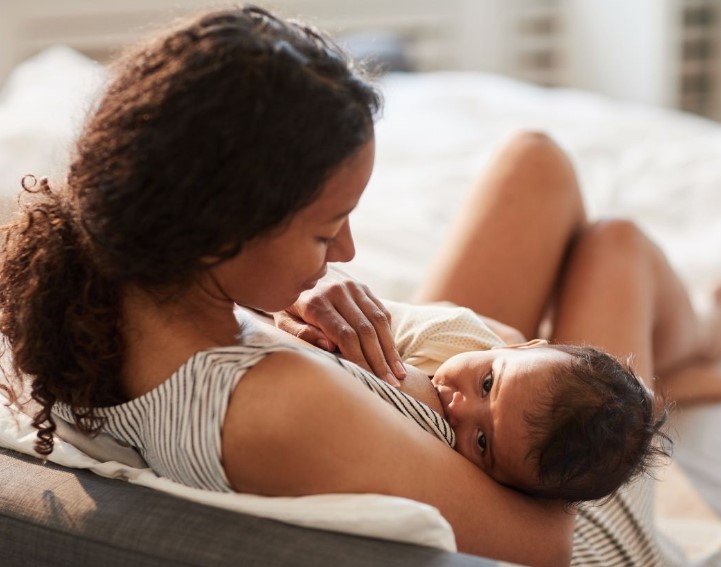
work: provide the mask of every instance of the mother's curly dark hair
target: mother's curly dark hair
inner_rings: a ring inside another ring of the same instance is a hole
[[[118,382],[125,352],[120,327],[120,293],[128,283],[159,292],[182,289],[209,267],[208,258],[220,261],[236,255],[246,241],[274,229],[316,198],[326,177],[373,136],[373,119],[380,106],[379,95],[338,47],[322,34],[302,24],[284,21],[257,7],[249,6],[200,15],[127,52],[115,65],[112,79],[80,136],[64,187],[54,192],[44,178],[29,190],[33,193],[19,219],[3,228],[6,243],[0,266],[0,330],[5,336],[13,358],[13,374],[30,378],[32,398],[41,405],[33,420],[38,430],[37,451],[45,456],[52,451],[55,425],[50,409],[57,400],[70,405],[80,429],[93,433],[103,426],[92,408],[124,401]]]

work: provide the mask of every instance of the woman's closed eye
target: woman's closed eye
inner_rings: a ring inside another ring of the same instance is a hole
[[[321,235],[316,236],[316,240],[323,245],[330,246],[334,244],[338,238],[340,232],[340,228],[333,228],[329,235],[328,233]]]

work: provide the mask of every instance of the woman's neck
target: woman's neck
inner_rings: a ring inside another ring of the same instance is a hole
[[[201,289],[193,289],[170,299],[162,299],[153,294],[135,287],[128,286],[124,291],[122,303],[122,330],[125,347],[125,357],[121,379],[121,385],[125,394],[132,399],[152,390],[180,367],[196,352],[210,348],[235,344],[239,342],[240,326],[234,315],[232,301],[211,297]]]

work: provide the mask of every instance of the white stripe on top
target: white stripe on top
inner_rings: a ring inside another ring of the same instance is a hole
[[[243,345],[205,350],[196,353],[166,380],[149,392],[124,404],[96,409],[96,415],[105,420],[103,430],[119,440],[136,448],[156,473],[187,486],[223,492],[232,492],[221,461],[221,432],[230,398],[238,382],[248,370],[267,355],[281,351],[304,351],[331,358],[368,388],[424,429],[452,447],[455,443],[454,433],[443,417],[424,404],[397,390],[355,364],[315,349],[284,345],[258,346]],[[56,403],[52,412],[66,421],[73,421],[69,405]]]

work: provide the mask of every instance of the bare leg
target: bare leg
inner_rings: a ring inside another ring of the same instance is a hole
[[[712,311],[704,322],[707,335],[710,341],[697,361],[664,373],[659,377],[659,383],[666,397],[682,405],[689,405],[703,403],[721,403],[721,288],[716,290]]]
[[[651,388],[654,384],[653,375],[677,368],[703,355],[708,344],[707,327],[697,318],[683,286],[660,250],[633,224],[627,221],[607,221],[594,224],[580,236],[569,258],[559,291],[553,338],[559,342],[593,344],[621,358],[632,355],[634,366]]]
[[[673,401],[680,405],[690,405],[708,403],[721,403],[721,367],[718,363],[700,362],[685,366],[660,377],[658,381],[660,389],[668,400]]]
[[[556,144],[545,135],[536,133],[522,133],[514,137],[491,162],[485,174],[471,192],[425,283],[419,290],[415,299],[423,302],[449,300],[519,329],[527,337],[536,337],[539,324],[555,287],[569,245],[586,222],[586,216],[574,171],[568,159]]]

